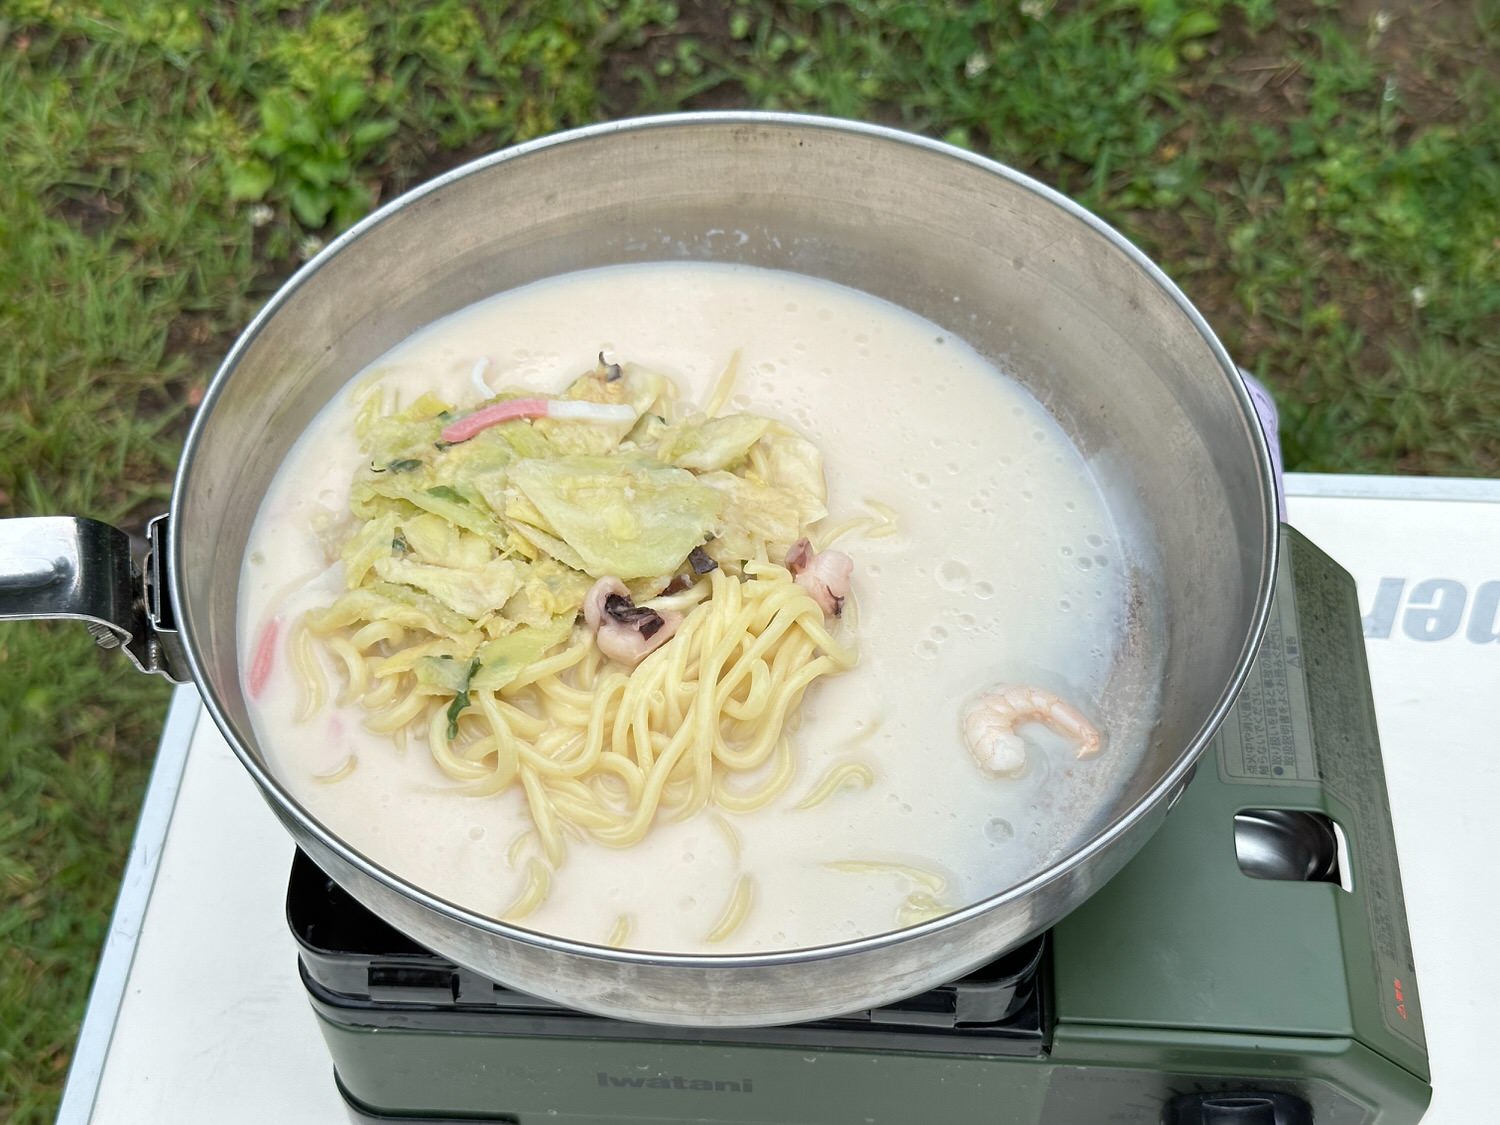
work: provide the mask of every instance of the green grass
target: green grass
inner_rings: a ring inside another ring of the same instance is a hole
[[[1109,0],[1103,3],[940,4],[755,0],[731,7],[649,0],[492,6],[455,0],[425,5],[255,2],[218,6],[157,0],[14,0],[0,9],[0,492],[0,514],[89,513],[136,530],[165,503],[178,446],[197,395],[235,333],[302,255],[385,197],[469,156],[550,131],[624,113],[735,105],[826,112],[898,124],[984,151],[1052,183],[1109,219],[1164,264],[1242,360],[1274,386],[1285,415],[1288,463],[1299,469],[1493,474],[1500,461],[1500,12],[1493,4],[1389,5],[1395,18],[1377,23],[1376,5],[1250,0]],[[92,649],[79,628],[0,627],[0,1119],[51,1119],[166,702],[166,689]]]

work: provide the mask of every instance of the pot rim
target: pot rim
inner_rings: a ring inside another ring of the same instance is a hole
[[[936,140],[884,126],[826,116],[760,111],[709,111],[645,116],[593,124],[531,140],[470,161],[392,199],[332,241],[276,291],[236,340],[211,381],[185,441],[174,484],[168,528],[169,587],[177,622],[185,624],[181,505],[197,446],[225,384],[262,329],[330,259],[398,212],[468,176],[555,147],[588,143],[599,137],[654,129],[763,126],[845,132],[922,149],[938,157],[961,161],[1025,188],[1083,223],[1125,255],[1177,306],[1207,345],[1238,404],[1254,448],[1266,544],[1251,626],[1231,677],[1196,735],[1141,800],[1121,811],[1088,841],[1022,882],[935,919],[912,926],[836,943],[767,952],[730,954],[668,953],[616,948],[565,938],[495,919],[436,896],[369,859],[328,830],[302,807],[280,781],[242,745],[212,682],[205,676],[192,633],[184,627],[182,644],[193,681],[220,732],[262,790],[315,839],[364,876],[395,890],[421,907],[497,938],[590,959],[643,966],[706,970],[744,970],[861,955],[955,927],[1012,902],[1029,897],[1105,851],[1181,787],[1232,706],[1249,672],[1269,619],[1279,554],[1278,522],[1271,452],[1247,387],[1223,345],[1182,291],[1134,244],[1093,213],[1043,183],[991,159]]]

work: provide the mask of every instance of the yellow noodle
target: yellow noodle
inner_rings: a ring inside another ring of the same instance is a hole
[[[801,801],[793,807],[800,810],[810,809],[822,803],[840,790],[853,785],[861,789],[868,789],[874,780],[874,771],[866,764],[854,762],[847,762],[834,765]]]
[[[464,794],[473,797],[484,797],[493,796],[509,788],[514,784],[515,776],[514,770],[498,764],[490,774],[461,789]]]
[[[535,830],[528,828],[517,834],[513,839],[507,849],[506,856],[508,866],[514,868],[526,848],[535,839]]]
[[[675,594],[664,594],[648,600],[640,604],[660,612],[665,611],[682,612],[706,600],[711,595],[711,584],[700,580],[690,587]]]
[[[737,348],[731,355],[726,366],[716,382],[703,412],[710,418],[717,416],[731,397],[738,370],[740,352]]]
[[[354,424],[356,432],[361,432],[374,421],[387,413],[385,389],[378,384],[386,373],[386,369],[381,368],[371,373],[354,390],[355,415]]]
[[[585,829],[605,828],[619,823],[620,817],[598,803],[590,791],[586,796],[579,797],[553,792],[550,798],[555,808],[562,816],[561,823]]]
[[[921,891],[915,891],[908,895],[897,909],[896,916],[897,924],[902,927],[911,926],[940,917],[952,912],[954,908],[941,902],[934,896]]]
[[[534,681],[538,692],[549,699],[549,708],[554,717],[569,722],[566,712],[572,712],[574,716],[588,714],[595,700],[595,692],[572,687],[556,676],[550,675],[543,677],[539,677]],[[566,714],[559,715],[558,711]]]
[[[362,706],[368,710],[379,710],[385,708],[395,700],[401,689],[401,679],[397,677],[391,677],[381,681],[377,686],[367,691],[360,701]]]
[[[743,814],[765,807],[785,790],[795,773],[795,760],[792,754],[790,740],[783,737],[777,743],[777,763],[765,780],[750,790],[742,792],[732,790],[722,779],[716,779],[713,786],[714,801],[720,807],[729,811]]]
[[[382,620],[373,622],[358,629],[350,639],[355,648],[362,652],[379,643],[385,643],[389,645],[398,645],[404,638],[405,630],[394,622]]]
[[[633,918],[628,914],[620,914],[617,919],[606,941],[607,945],[614,948],[620,948],[626,945],[633,927]]]
[[[833,543],[854,531],[867,529],[873,522],[867,517],[853,517],[829,528],[819,533],[815,538],[812,544],[817,551],[827,550]]]
[[[389,733],[404,727],[419,717],[435,697],[424,695],[414,689],[405,699],[385,710],[369,716],[365,721],[366,728],[378,733]]]
[[[561,830],[556,819],[552,805],[534,771],[522,766],[520,774],[534,822],[545,854],[554,867],[562,865],[564,848]]]
[[[523,687],[547,677],[554,677],[557,673],[572,667],[582,661],[590,648],[594,647],[589,639],[585,639],[552,657],[546,658],[531,665],[524,670],[503,689],[506,694],[511,694]]]
[[[720,742],[717,757],[720,762],[734,770],[752,770],[760,766],[770,755],[781,733],[786,713],[797,705],[803,692],[811,681],[834,670],[834,664],[826,657],[820,657],[801,668],[775,690],[767,707],[769,719],[760,725],[757,737],[741,749],[731,749]]]
[[[551,784],[551,790],[554,796],[587,802],[594,801],[593,794],[586,783],[575,778],[561,778]]]
[[[587,650],[584,661],[578,666],[577,677],[580,686],[587,688],[592,686],[604,661],[603,657],[596,645],[591,645]]]
[[[330,784],[340,781],[352,774],[358,763],[357,755],[349,754],[340,766],[331,772],[313,775],[313,780],[321,783]]]
[[[332,652],[342,663],[346,669],[347,683],[345,689],[338,697],[338,704],[343,705],[364,695],[371,677],[371,671],[362,654],[349,640],[341,637],[331,637],[324,642]]]
[[[526,872],[526,880],[520,893],[509,905],[499,912],[498,917],[506,921],[518,921],[533,912],[546,898],[550,891],[551,871],[542,861],[533,857],[528,862]]]
[[[739,721],[753,721],[761,715],[770,696],[772,679],[770,670],[763,658],[748,662],[750,678],[744,700],[729,698],[725,700],[722,709],[725,714]]]
[[[838,540],[852,533],[859,533],[868,539],[885,538],[895,534],[899,529],[896,512],[888,506],[868,499],[863,503],[871,514],[854,517],[819,531],[812,539],[813,545],[819,551],[826,550]]]
[[[487,735],[453,748],[450,744],[450,751],[462,760],[473,763],[483,762],[492,757],[497,757],[498,741],[493,735]],[[460,730],[473,724],[465,722],[460,725]]]
[[[323,707],[326,696],[326,681],[321,664],[314,647],[314,640],[304,621],[299,621],[292,634],[291,660],[301,692],[301,698],[295,719],[298,723],[305,723]]]
[[[847,619],[835,626],[785,568],[763,559],[747,562],[744,579],[716,568],[688,590],[655,603],[685,616],[674,637],[630,671],[604,659],[586,630],[556,645],[498,690],[468,690],[455,710],[452,695],[417,679],[418,660],[434,655],[469,661],[487,634],[484,629],[450,637],[426,631],[419,611],[368,621],[306,615],[307,656],[316,661],[313,639],[348,669],[348,695],[367,708],[366,727],[404,738],[409,728],[420,731],[437,766],[472,796],[489,796],[520,785],[531,825],[509,848],[508,862],[516,866],[533,838],[539,849],[528,861],[526,889],[505,915],[519,919],[541,904],[564,857],[567,836],[625,848],[640,841],[660,816],[689,817],[712,803],[724,813],[743,813],[769,805],[793,781],[798,760],[790,737],[803,695],[818,678],[852,667],[858,656],[830,630],[848,631]],[[870,782],[868,767],[843,762],[812,787],[804,808],[848,784]],[[742,877],[710,941],[728,937],[750,909],[754,884]],[[741,850],[738,834],[721,814],[715,820],[736,858]]]
[[[626,800],[633,804],[639,803],[644,785],[643,773],[638,766],[623,755],[611,752],[601,755],[596,764],[598,770],[606,772],[600,775],[600,779],[608,778],[621,781],[624,785]]]
[[[453,751],[447,735],[447,717],[442,710],[433,710],[428,719],[428,737],[429,747],[437,764],[448,776],[461,780],[477,780],[487,777],[492,771],[481,763],[470,761]]]
[[[522,710],[509,701],[495,698],[494,702],[498,713],[504,716],[504,721],[517,737],[535,739],[549,727],[547,720],[537,717]]]
[[[748,915],[753,905],[754,895],[754,879],[749,875],[741,874],[737,880],[723,912],[715,925],[706,936],[706,940],[710,943],[722,942],[734,933]]]
[[[716,813],[713,818],[716,825],[726,842],[732,859],[737,866],[740,861],[742,854],[742,840],[738,831],[728,819],[721,814]]]
[[[937,873],[910,865],[877,861],[844,860],[828,862],[824,866],[837,871],[859,874],[887,874],[896,875],[910,880],[924,887],[934,895],[942,894],[947,888],[947,880]]]

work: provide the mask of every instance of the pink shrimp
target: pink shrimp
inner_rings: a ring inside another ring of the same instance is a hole
[[[846,553],[834,550],[814,552],[808,539],[802,538],[797,541],[788,552],[785,564],[797,584],[805,589],[829,616],[838,616],[849,593],[853,569],[853,561]]]
[[[1057,734],[1072,739],[1077,745],[1077,759],[1089,758],[1099,753],[1103,744],[1102,735],[1080,711],[1052,692],[1028,685],[1002,685],[980,695],[968,708],[963,719],[963,732],[966,744],[978,764],[987,772],[1015,777],[1025,771],[1026,747],[1016,728],[1025,723],[1040,723]]]
[[[255,649],[248,678],[248,691],[251,699],[258,699],[266,687],[274,667],[276,647],[281,625],[281,617],[273,617],[263,627]]]

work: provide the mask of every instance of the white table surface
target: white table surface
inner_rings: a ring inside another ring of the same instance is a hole
[[[58,1117],[62,1125],[173,1125],[183,1123],[310,1125],[347,1120],[332,1081],[331,1064],[295,970],[295,947],[284,922],[283,901],[293,845],[200,707],[191,687],[177,692]],[[1494,936],[1500,929],[1500,882],[1489,863],[1500,796],[1500,766],[1494,709],[1500,683],[1500,621],[1500,482],[1293,476],[1288,478],[1290,521],[1353,573],[1375,630],[1367,645],[1430,1048],[1434,1098],[1423,1125],[1470,1125],[1490,1119],[1500,973]],[[1392,613],[1371,613],[1383,579],[1388,595],[1400,585]]]

